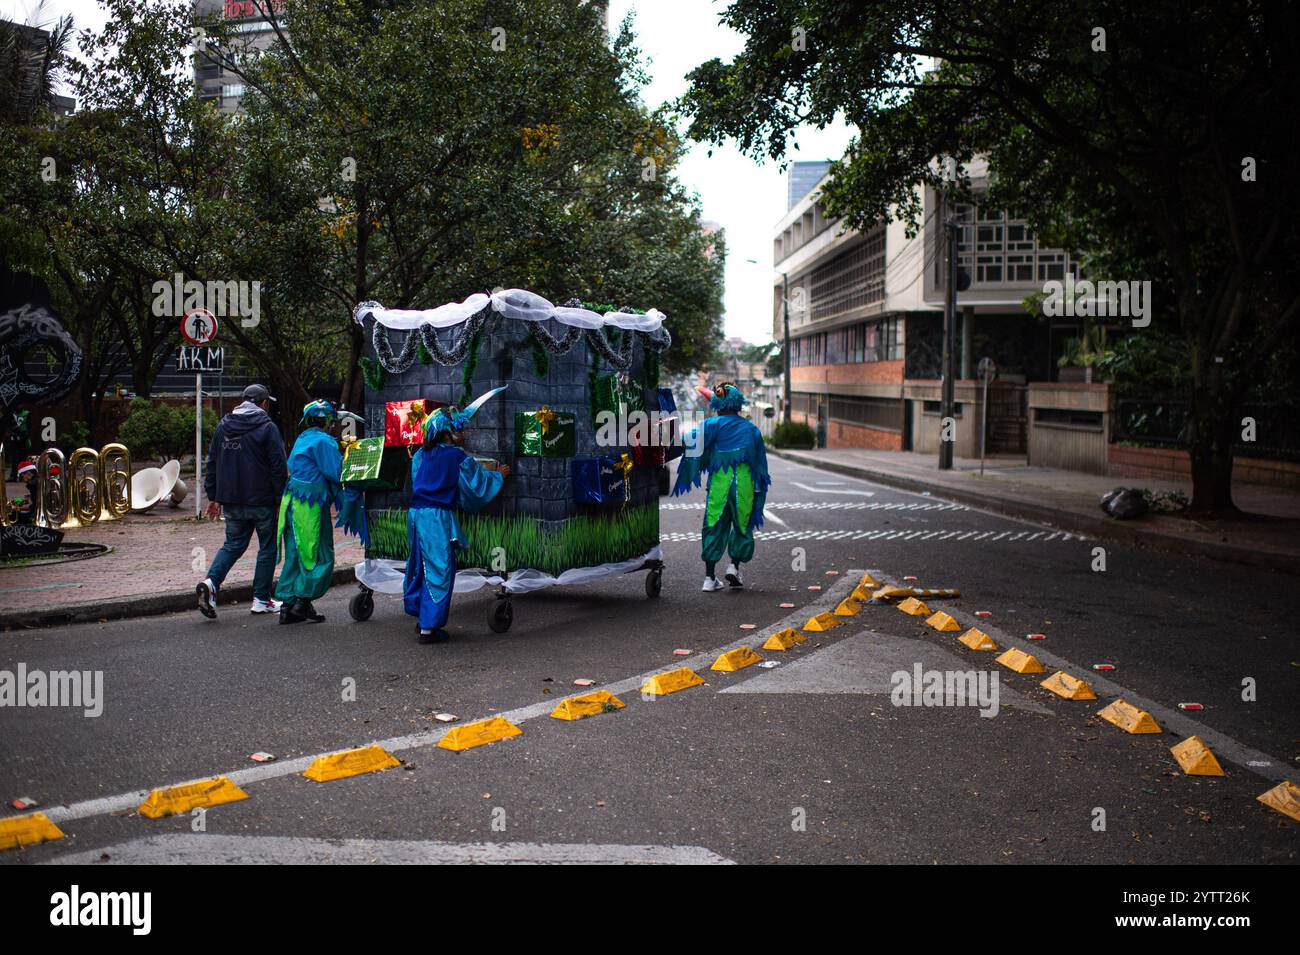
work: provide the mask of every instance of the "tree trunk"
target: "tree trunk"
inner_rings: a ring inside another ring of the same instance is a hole
[[[1237,404],[1224,381],[1221,366],[1214,365],[1212,356],[1204,356],[1203,362],[1211,365],[1204,374],[1193,376],[1201,381],[1194,389],[1192,400],[1193,419],[1189,447],[1191,461],[1192,497],[1189,513],[1200,518],[1230,518],[1240,514],[1232,499],[1233,448],[1239,424],[1232,418]]]

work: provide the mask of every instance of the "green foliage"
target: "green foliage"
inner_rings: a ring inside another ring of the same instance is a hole
[[[458,404],[462,408],[473,399],[473,382],[479,359],[479,353],[483,335],[483,327],[479,327],[473,333],[469,341],[462,371],[462,389]]]
[[[386,381],[386,372],[376,359],[363,355],[358,362],[363,374],[364,383],[372,390],[377,391],[382,389]]]
[[[139,397],[131,401],[129,413],[119,429],[118,440],[127,446],[134,461],[172,459],[193,452],[195,424],[193,407],[186,405],[171,405]],[[218,422],[216,414],[205,409],[203,420],[203,443],[206,450],[210,444]]]
[[[812,427],[805,423],[792,421],[788,422],[782,421],[773,429],[772,443],[775,448],[785,448],[808,449],[815,447],[816,441],[815,433]]]

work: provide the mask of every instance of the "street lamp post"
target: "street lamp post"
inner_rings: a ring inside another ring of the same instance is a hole
[[[783,343],[782,347],[783,359],[783,422],[788,424],[791,420],[791,362],[790,339],[788,283],[788,273],[782,272],[782,279]]]
[[[945,431],[948,421],[954,421],[955,378],[955,334],[956,312],[958,234],[959,225],[948,207],[945,224],[948,250],[947,286],[945,300],[942,354],[942,378],[938,469],[949,470],[953,467],[953,450],[954,440],[945,440]]]

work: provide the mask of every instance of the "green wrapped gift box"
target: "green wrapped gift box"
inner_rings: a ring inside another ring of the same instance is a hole
[[[643,410],[644,399],[641,390],[630,383],[624,383],[617,374],[605,374],[595,379],[592,395],[592,417],[593,423],[597,422],[597,417],[603,410],[617,414]],[[626,407],[620,411],[621,404]]]
[[[572,457],[576,452],[576,417],[573,413],[553,411],[544,405],[539,411],[515,413],[515,452],[517,457]]]
[[[385,447],[385,439],[382,435],[360,439],[347,453],[342,466],[341,483],[352,487],[364,489],[396,489],[402,486],[410,458],[405,447]]]

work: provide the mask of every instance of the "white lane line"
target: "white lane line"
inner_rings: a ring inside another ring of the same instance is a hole
[[[1294,772],[1287,761],[1258,751],[1221,732],[1187,716],[1184,711],[1174,709],[1149,699],[1103,676],[1100,672],[1088,670],[1042,647],[1038,641],[1027,650],[1047,666],[1076,675],[1086,672],[1085,678],[1099,696],[1121,697],[1128,702],[1151,713],[1165,730],[1183,737],[1198,735],[1213,752],[1274,783],[1294,777]],[[977,627],[1004,647],[1025,646],[1024,636],[1017,637],[966,611],[945,605],[944,610],[966,627]],[[877,580],[889,584],[898,584],[897,580],[887,575],[876,575]],[[1084,705],[1100,708],[1105,705],[1101,700]]]
[[[107,853],[112,864],[353,864],[570,864],[727,865],[735,863],[701,846],[522,843],[454,843],[430,841],[363,839],[329,839],[274,836],[242,836],[215,834],[166,833],[150,836],[108,847],[66,854],[47,861],[46,865],[98,865]]]
[[[795,486],[807,491],[815,493],[832,494],[845,494],[859,496],[875,496],[875,491],[868,491],[852,489],[843,489],[811,486],[797,482],[790,482]]]
[[[789,527],[789,524],[774,512],[779,505],[766,505],[764,509],[764,519],[772,521],[783,527]]]
[[[51,821],[58,822],[135,810],[153,788],[165,788],[223,775],[239,786],[302,773],[318,757],[375,744],[392,753],[436,744],[448,730],[442,727],[390,738],[357,743],[351,746],[297,758],[184,780],[120,794],[81,801],[62,806],[53,806],[43,811]],[[702,652],[600,687],[610,693],[635,692],[639,700],[640,687],[655,674],[682,667],[708,668],[718,654],[757,642],[761,644],[767,637],[788,627],[799,628],[811,616],[834,607],[851,591],[864,571],[850,569],[812,601],[773,624],[759,631],[753,631],[727,645]],[[500,713],[494,712],[465,721],[462,725],[499,716],[517,724],[549,714],[560,700],[548,700]]]

